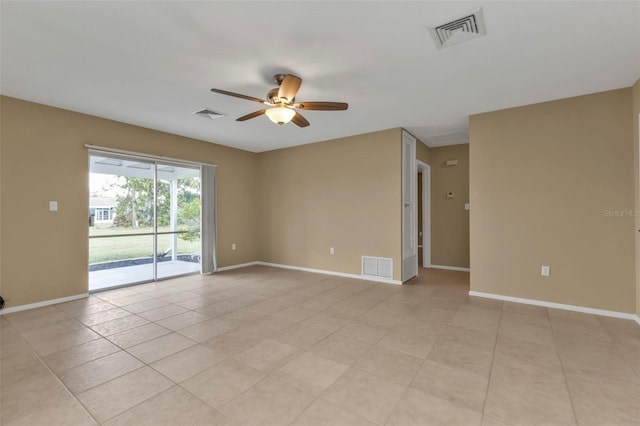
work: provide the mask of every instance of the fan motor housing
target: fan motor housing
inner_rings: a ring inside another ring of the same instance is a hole
[[[279,98],[279,88],[272,88],[267,94],[267,101],[273,104],[277,104],[284,103],[289,104],[293,103],[295,98],[290,100],[286,100],[286,98]]]
[[[267,94],[267,100],[271,103],[277,103],[279,100],[278,94],[279,92],[279,88],[273,88],[275,89],[271,89]]]

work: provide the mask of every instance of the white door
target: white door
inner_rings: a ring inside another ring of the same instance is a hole
[[[416,169],[416,139],[403,130],[402,143],[402,154],[403,158],[402,167],[402,209],[403,213],[402,222],[402,238],[403,254],[402,281],[405,282],[417,275],[418,267],[417,232],[417,227],[416,180],[417,176]]]

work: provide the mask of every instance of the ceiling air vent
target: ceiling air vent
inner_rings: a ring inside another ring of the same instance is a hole
[[[481,8],[477,12],[457,19],[452,21],[429,29],[439,50],[446,47],[485,35],[486,32],[482,10]]]
[[[208,108],[204,108],[204,109],[194,112],[194,114],[204,118],[213,119],[219,118],[225,116],[225,114],[218,112]]]

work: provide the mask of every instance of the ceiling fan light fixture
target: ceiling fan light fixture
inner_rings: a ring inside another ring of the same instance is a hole
[[[296,113],[295,111],[289,108],[283,107],[276,107],[265,110],[265,113],[270,120],[274,123],[279,124],[284,124],[288,123],[292,120]]]
[[[348,109],[348,104],[341,102],[316,101],[312,102],[304,102],[294,103],[295,98],[302,81],[299,77],[289,74],[279,74],[275,76],[275,80],[279,87],[270,90],[267,95],[266,101],[258,98],[224,90],[212,88],[212,92],[247,100],[268,106],[267,107],[235,119],[239,122],[243,122],[260,116],[265,115],[274,123],[282,125],[287,123],[292,122],[297,126],[303,128],[310,125],[307,119],[295,110],[342,111]]]

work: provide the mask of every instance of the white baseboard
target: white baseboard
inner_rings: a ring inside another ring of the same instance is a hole
[[[439,269],[457,271],[466,272],[470,272],[470,268],[459,267],[449,266],[439,265],[435,265],[431,265],[427,267],[430,268]]]
[[[256,264],[266,266],[310,272],[342,277],[351,278],[369,281],[379,282],[389,284],[395,284],[400,285],[403,283],[400,281],[361,275],[353,274],[317,269],[309,268],[287,265],[264,262],[259,261],[254,263]]]
[[[634,314],[598,309],[573,305],[569,305],[552,302],[514,297],[474,291],[469,291],[469,295],[479,297],[512,302],[558,309],[597,315],[634,320],[640,325],[640,317]]]
[[[43,301],[29,304],[21,305],[0,310],[0,315],[8,314],[16,312],[38,308],[55,304],[63,303],[88,297],[89,295],[87,292],[82,294],[60,298],[48,300]]]
[[[239,264],[233,265],[217,268],[215,272],[219,272],[236,269],[245,267],[252,266],[260,264],[260,262],[253,261],[255,262],[250,262]]]

